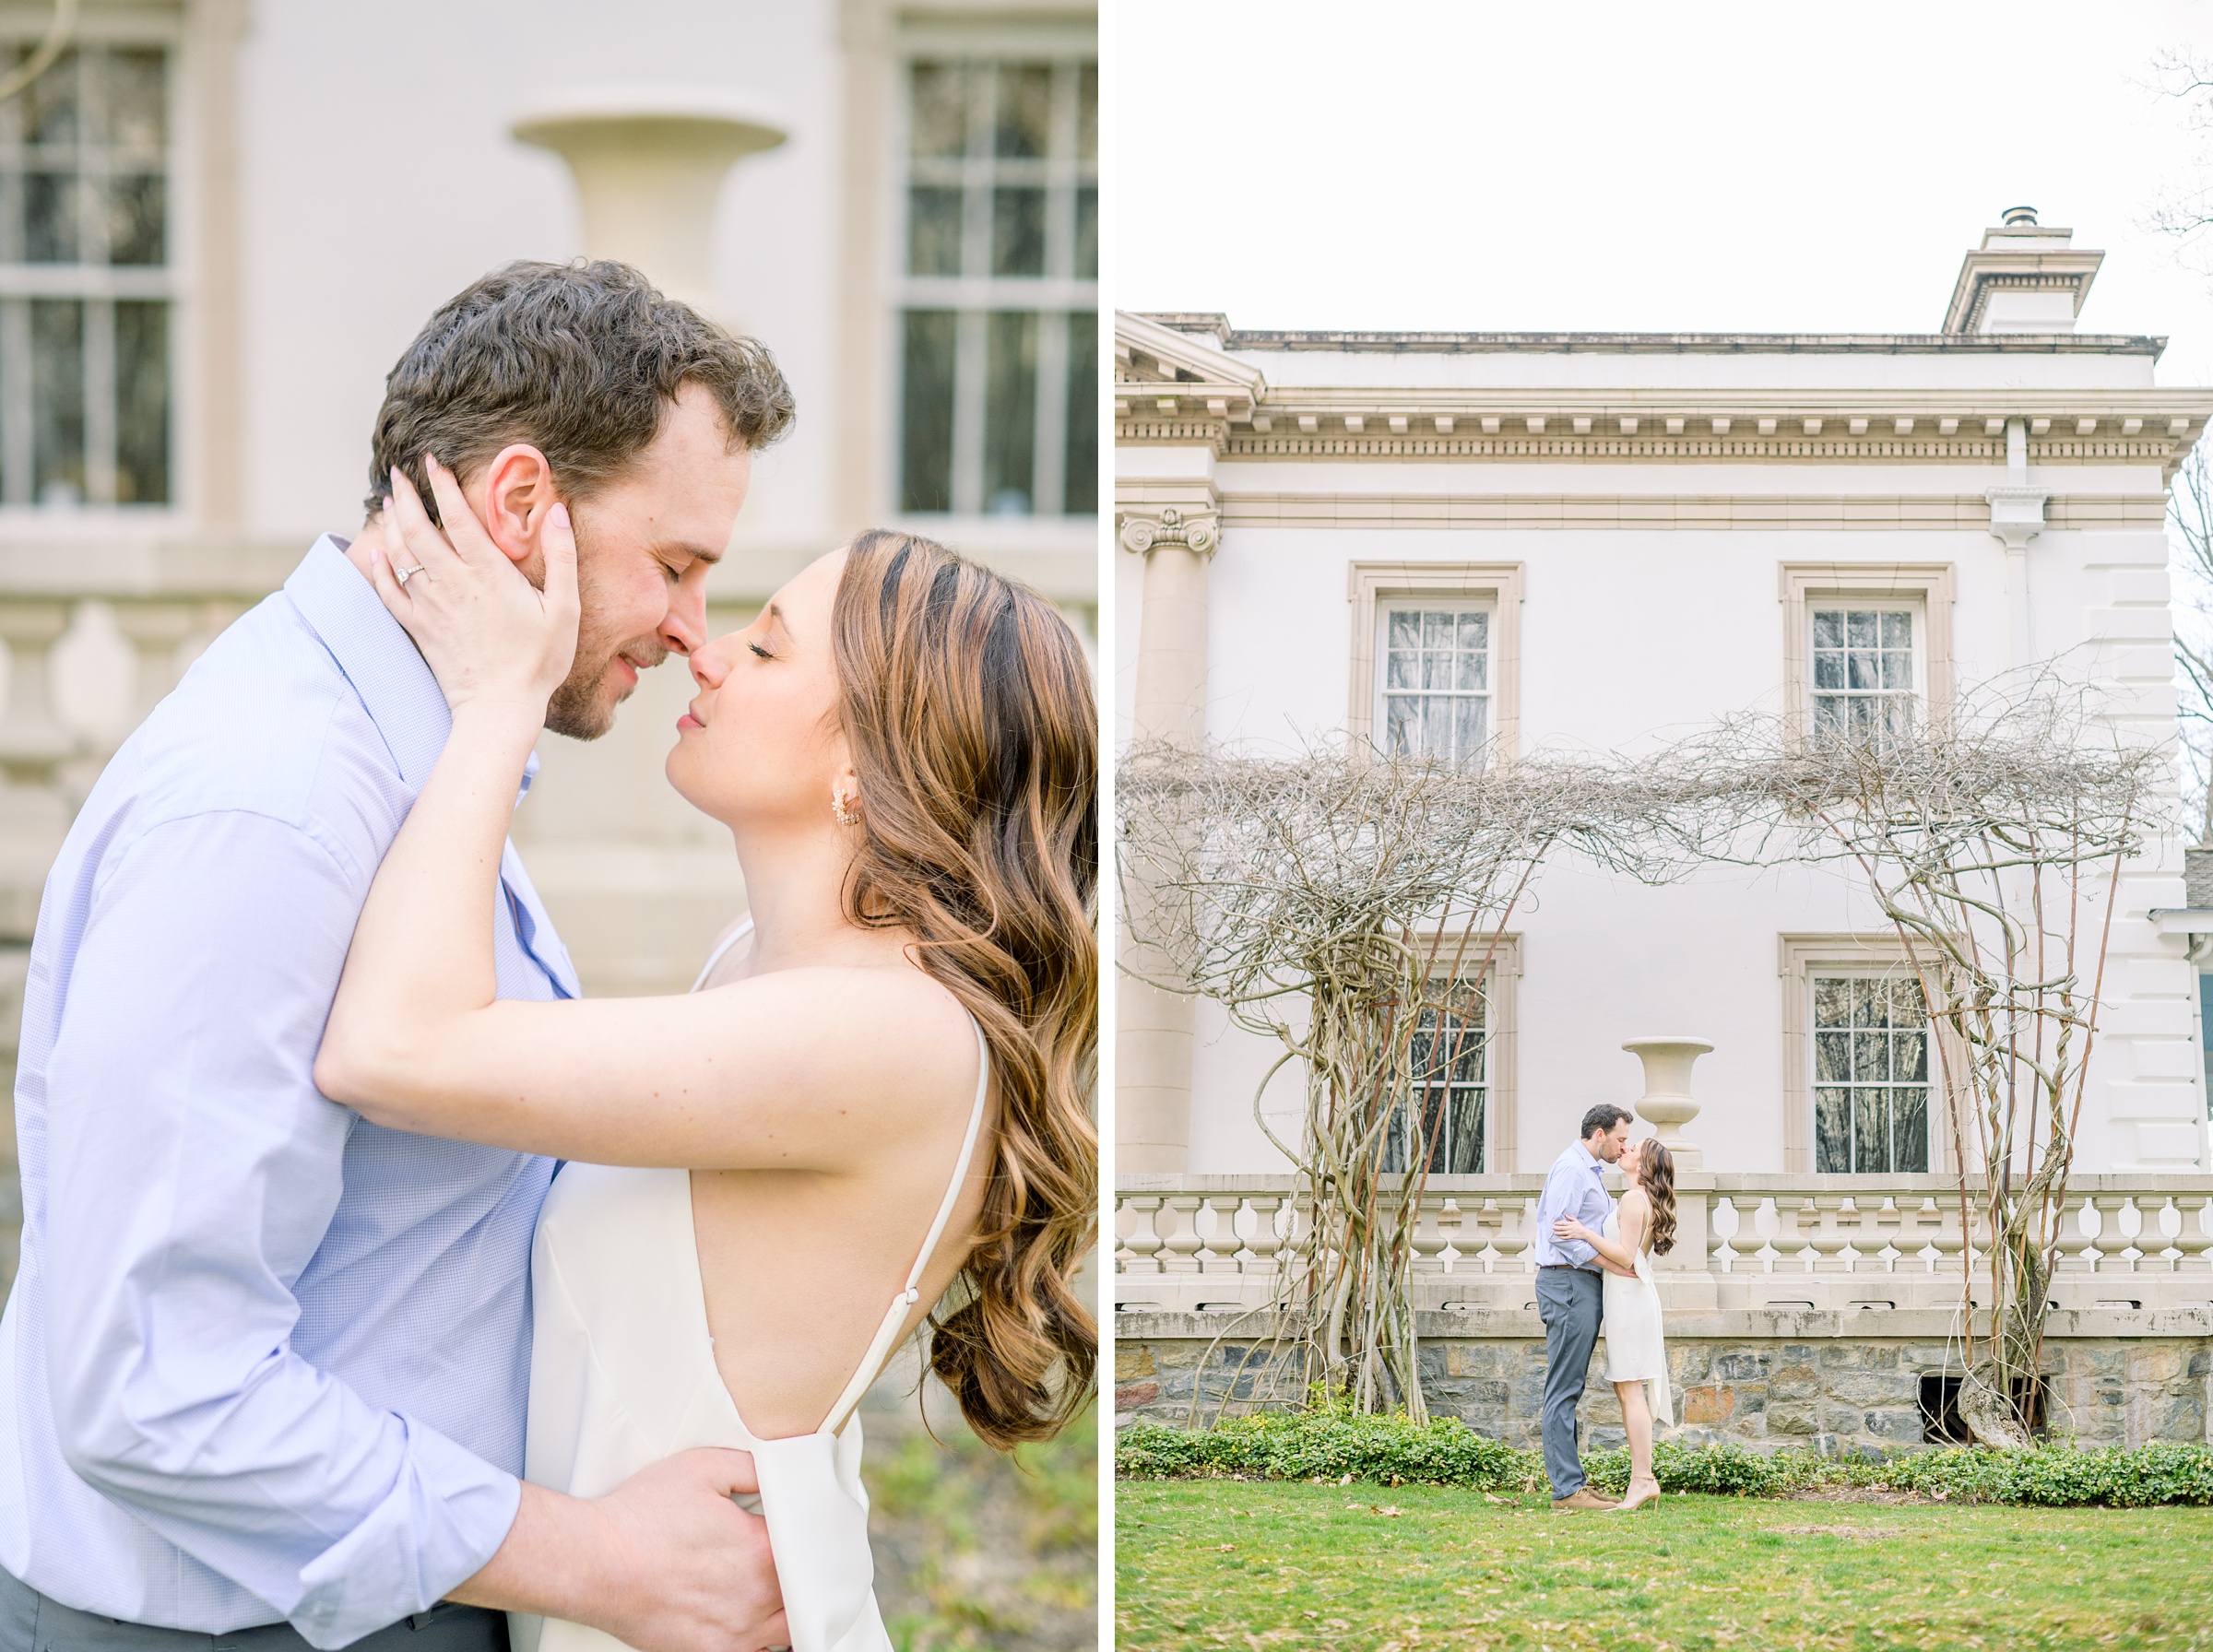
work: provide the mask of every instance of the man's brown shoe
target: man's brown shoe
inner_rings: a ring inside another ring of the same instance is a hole
[[[1553,1512],[1604,1512],[1613,1510],[1616,1505],[1615,1502],[1601,1495],[1587,1485],[1568,1497],[1553,1499],[1551,1505]]]

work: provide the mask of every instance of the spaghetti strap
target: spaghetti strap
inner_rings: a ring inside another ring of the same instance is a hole
[[[876,1377],[893,1349],[911,1308],[919,1299],[918,1283],[949,1221],[966,1180],[984,1115],[990,1068],[988,1046],[979,1023],[971,1016],[976,1037],[980,1062],[977,1084],[963,1143],[949,1185],[900,1293],[895,1297],[861,1363],[818,1431],[834,1436]]]
[[[951,1218],[966,1180],[983,1119],[990,1073],[989,1049],[981,1026],[970,1014],[978,1047],[979,1069],[976,1092],[964,1139],[950,1182],[901,1292],[893,1302],[859,1365],[816,1433],[834,1436],[879,1374],[897,1341],[910,1309],[919,1300],[918,1284]],[[699,992],[723,957],[754,927],[750,913],[714,948],[691,990]]]
[[[737,942],[752,931],[753,924],[750,913],[744,916],[716,944],[689,990],[693,993],[699,992],[720,962]]]

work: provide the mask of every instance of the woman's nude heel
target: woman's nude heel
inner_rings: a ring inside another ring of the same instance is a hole
[[[1626,1502],[1616,1505],[1613,1512],[1624,1514],[1632,1514],[1641,1509],[1656,1505],[1663,1493],[1656,1488],[1651,1493],[1633,1503]]]

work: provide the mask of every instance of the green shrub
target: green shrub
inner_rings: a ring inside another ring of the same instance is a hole
[[[1341,1480],[1452,1485],[1480,1490],[1520,1489],[1542,1468],[1530,1456],[1485,1437],[1450,1418],[1417,1424],[1404,1413],[1360,1413],[1341,1401],[1300,1410],[1256,1412],[1194,1434],[1142,1422],[1122,1434],[1117,1444],[1117,1472],[1125,1478],[1171,1478],[1212,1475],[1281,1480]]]
[[[1964,1447],[1894,1457],[1829,1457],[1798,1450],[1763,1456],[1733,1443],[1694,1448],[1661,1441],[1654,1449],[1654,1474],[1665,1492],[1773,1497],[1798,1489],[1865,1486],[1959,1501],[2059,1506],[2097,1504],[2122,1507],[2172,1504],[2213,1504],[2213,1448],[2193,1443],[2082,1449],[2062,1445],[2017,1453]],[[1494,1493],[1533,1491],[1544,1485],[1542,1457],[1486,1438],[1451,1418],[1416,1424],[1405,1413],[1360,1414],[1340,1399],[1300,1411],[1258,1412],[1194,1433],[1140,1422],[1116,1443],[1116,1473],[1130,1480],[1208,1477],[1438,1484]],[[1586,1453],[1584,1468],[1594,1486],[1619,1493],[1630,1476],[1627,1452]]]

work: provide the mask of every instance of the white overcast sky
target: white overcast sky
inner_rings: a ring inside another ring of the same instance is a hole
[[[2108,255],[2079,320],[2082,331],[2168,335],[2160,382],[2213,384],[2213,277],[2184,266],[2171,242],[2142,227],[2154,201],[2202,176],[2213,133],[2193,133],[2181,105],[2148,89],[2160,47],[2213,49],[2213,4],[1930,0],[1820,6],[1472,0],[1463,4],[1275,0],[1113,0],[1101,9],[1111,77],[1106,124],[1110,301],[1128,310],[1223,310],[1237,326],[1340,329],[1935,332],[1965,252],[2005,206],[2024,203]]]

